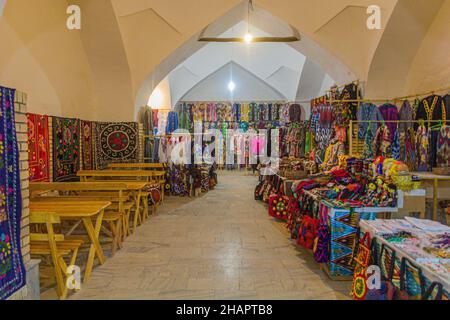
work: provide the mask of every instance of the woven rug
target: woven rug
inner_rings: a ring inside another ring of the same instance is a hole
[[[31,182],[49,182],[50,178],[50,163],[49,130],[48,116],[33,114],[27,114],[28,139],[29,161],[29,173]]]
[[[97,168],[103,168],[111,163],[136,162],[139,156],[139,128],[137,123],[96,123],[96,162]]]
[[[54,182],[78,181],[79,180],[76,175],[80,168],[80,141],[79,137],[80,129],[80,121],[76,119],[72,119],[53,117],[53,178]]]
[[[22,205],[19,164],[19,155],[16,137],[14,107],[14,100],[15,90],[0,87],[0,300],[6,299],[26,284],[25,273],[25,269],[23,264],[20,241]]]
[[[81,153],[82,159],[82,170],[91,170],[95,169],[94,160],[94,145],[95,147],[94,138],[94,129],[95,123],[88,121],[81,121],[81,143],[82,149]]]

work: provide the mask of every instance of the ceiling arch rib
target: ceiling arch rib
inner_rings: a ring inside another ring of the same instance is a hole
[[[367,77],[367,85],[366,96],[369,98],[392,98],[405,95],[407,92],[407,80],[415,58],[435,18],[442,6],[444,2],[443,0],[430,0],[426,1],[416,0],[399,0],[394,10],[371,62]]]
[[[147,103],[148,97],[152,91],[162,79],[164,79],[173,69],[182,64],[195,54],[211,44],[204,44],[197,41],[198,33],[166,59],[149,74],[138,92],[136,100],[136,110]],[[303,37],[302,41],[294,44],[283,44],[283,46],[293,49],[292,52],[301,52],[303,57],[303,50],[309,55],[318,66],[326,65],[326,70],[331,70],[330,77],[337,76],[336,82],[343,83],[355,80],[355,76],[353,72],[336,58],[310,39]],[[290,32],[289,25],[271,15],[270,13],[260,8],[256,7],[256,12],[251,20],[252,25],[263,33],[274,35],[282,35]],[[216,21],[210,24],[208,31],[209,34],[217,37],[241,22],[246,20],[246,2],[244,2],[235,7]],[[295,81],[289,80],[287,89],[277,88],[286,96],[293,100],[296,99],[300,79],[301,71],[306,60],[304,56],[304,60],[294,67],[290,68],[299,74]],[[279,82],[279,74],[269,76],[278,69],[283,73],[291,73],[289,69],[283,67],[279,64],[266,75],[257,74],[263,79],[274,87],[278,86],[276,82]],[[243,61],[235,61],[254,72]],[[285,57],[274,54],[280,60],[284,60]],[[172,104],[177,101],[177,97],[172,97]],[[252,55],[253,60],[259,55]],[[250,46],[255,47],[260,44],[253,44]],[[228,61],[233,61],[238,60],[233,58]],[[295,88],[289,88],[292,84]],[[286,87],[286,81],[283,85]]]

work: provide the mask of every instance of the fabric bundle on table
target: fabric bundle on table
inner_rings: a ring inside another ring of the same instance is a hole
[[[19,160],[19,152],[17,142],[17,137],[15,123],[15,114],[14,105],[15,89],[0,87],[0,201],[0,300],[6,299],[26,285],[26,274],[22,258],[21,243],[21,233],[22,201],[20,175]]]
[[[28,129],[27,134],[28,136],[29,172],[31,182],[50,182],[50,161],[49,128],[48,116],[32,114],[27,114],[27,125]]]
[[[133,123],[96,123],[96,163],[99,168],[104,168],[111,163],[136,162],[139,156],[139,128],[137,123],[131,122]]]
[[[54,117],[52,118],[53,132],[53,178],[54,182],[78,181],[77,174],[80,168],[80,136],[79,138],[80,130],[80,121],[77,119],[73,119]]]

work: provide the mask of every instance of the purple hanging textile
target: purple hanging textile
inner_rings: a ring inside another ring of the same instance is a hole
[[[0,198],[0,300],[6,299],[24,286],[26,282],[26,275],[22,257],[20,237],[21,229],[22,201],[20,179],[19,162],[19,155],[15,125],[14,102],[15,90],[2,87],[0,87]]]
[[[397,106],[390,104],[387,103],[379,107],[381,113],[385,121],[398,121],[400,118]],[[391,142],[392,140],[393,142],[397,129],[397,123],[389,122],[387,122],[386,125],[389,129]]]

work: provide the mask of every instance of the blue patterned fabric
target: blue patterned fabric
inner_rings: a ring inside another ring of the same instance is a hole
[[[26,284],[25,273],[22,257],[20,240],[22,204],[20,181],[19,160],[19,155],[16,137],[14,107],[14,100],[15,90],[6,88],[0,87],[0,300],[6,299]]]
[[[398,129],[395,134],[394,139],[392,145],[392,158],[396,160],[400,160],[401,155],[400,144],[400,134]]]

